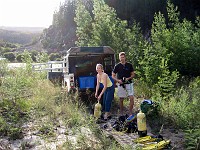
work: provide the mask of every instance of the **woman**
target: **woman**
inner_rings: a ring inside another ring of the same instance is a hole
[[[114,86],[108,75],[105,72],[104,74],[103,66],[101,64],[97,64],[96,66],[97,76],[97,82],[95,96],[99,102],[100,98],[101,100],[102,94],[103,96],[103,111],[105,112],[104,116],[104,120],[107,120],[110,116],[110,110],[112,101],[114,98]],[[100,88],[100,83],[104,84],[103,85],[103,88],[100,94],[98,96],[99,86]]]

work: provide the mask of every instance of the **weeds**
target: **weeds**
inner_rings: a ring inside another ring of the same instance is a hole
[[[195,150],[193,149],[198,150],[200,147],[200,129],[198,128],[194,129],[191,129],[185,130],[185,143],[187,144],[185,144],[188,150]]]
[[[20,70],[10,73],[1,73],[5,76],[1,78],[0,95],[0,131],[1,135],[8,136],[12,139],[22,138],[22,125],[30,119],[32,120],[36,120],[38,126],[36,130],[45,138],[51,137],[55,137],[55,128],[61,125],[67,127],[66,135],[75,135],[79,133],[78,146],[84,149],[91,149],[92,146],[98,149],[114,149],[118,150],[129,149],[120,147],[112,138],[106,137],[98,127],[93,116],[88,113],[90,108],[96,101],[93,97],[92,93],[87,93],[86,101],[84,101],[78,92],[70,94],[62,91],[60,87],[53,84],[49,81],[45,79],[43,73],[42,75],[38,73],[24,70]],[[199,138],[200,134],[198,129],[200,125],[199,108],[200,103],[199,99],[200,95],[200,79],[197,78],[185,86],[176,89],[176,92],[167,99],[163,100],[161,94],[155,90],[150,88],[144,83],[137,82],[135,85],[135,92],[137,93],[137,97],[141,98],[134,102],[138,108],[140,99],[148,98],[158,103],[158,109],[159,113],[155,116],[149,116],[154,118],[154,126],[157,121],[158,132],[163,124],[167,120],[178,128],[182,128],[185,132],[185,136],[187,143],[186,147],[199,149]],[[96,140],[92,141],[88,140],[86,135],[80,131],[83,127],[91,130]],[[76,148],[68,139],[63,146],[65,150],[69,147]],[[114,106],[117,106],[118,100],[115,99]],[[129,101],[125,101],[125,106],[128,106]]]

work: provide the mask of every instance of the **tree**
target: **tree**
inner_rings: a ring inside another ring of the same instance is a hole
[[[177,70],[182,75],[192,76],[196,76],[200,75],[200,70],[199,72],[198,66],[200,65],[200,61],[197,59],[200,57],[200,53],[199,48],[200,50],[199,38],[200,36],[199,31],[198,20],[196,25],[185,19],[181,20],[180,19],[180,12],[178,12],[178,8],[168,1],[167,5],[168,19],[168,25],[165,20],[159,23],[157,22],[157,24],[153,23],[152,32],[152,41],[155,45],[159,43],[163,47],[161,48],[166,49],[166,54],[170,54],[171,55],[169,61],[169,67],[171,71],[175,71]],[[160,13],[156,16],[158,21],[158,17],[160,18],[164,18],[164,16]]]
[[[36,57],[38,53],[38,51],[34,50],[32,51],[31,52],[31,56],[33,61],[36,62]]]
[[[175,88],[174,89],[177,80],[179,76],[179,73],[175,70],[171,70],[170,67],[169,62],[172,58],[173,54],[166,46],[167,42],[165,41],[170,41],[169,39],[171,38],[170,33],[170,29],[167,28],[166,21],[164,17],[164,15],[159,12],[160,13],[156,13],[154,17],[154,21],[152,25],[151,36],[151,43],[147,43],[147,47],[144,50],[144,56],[139,63],[141,67],[142,73],[142,79],[146,82],[148,86],[158,90],[163,98],[164,98],[168,99],[170,95],[171,95]],[[176,22],[176,19],[173,21]]]
[[[17,62],[22,62],[22,58],[23,54],[19,53],[21,54],[17,54],[16,58]]]
[[[44,30],[44,31],[41,38],[42,39],[41,41],[43,45],[43,47],[51,49],[51,52],[58,52],[71,47],[74,46],[75,40],[76,40],[75,33],[76,29],[76,25],[74,21],[75,13],[75,1],[74,1],[68,0],[70,1],[65,1],[64,3],[60,5],[59,11],[55,11],[53,17],[53,23],[48,29]]]
[[[86,46],[90,43],[92,31],[91,28],[93,27],[91,26],[92,22],[93,21],[89,11],[87,10],[82,1],[78,1],[77,4],[76,10],[75,11],[76,15],[74,21],[75,19],[76,25],[77,23],[76,35],[78,39],[75,43],[79,46]]]
[[[40,63],[48,62],[49,58],[47,53],[43,52],[42,52],[38,53],[38,55],[36,56],[36,60],[39,64]]]
[[[61,58],[60,54],[58,53],[51,53],[49,56],[49,60],[54,61]]]
[[[140,60],[143,55],[144,41],[141,33],[140,30],[139,24],[135,22],[132,26],[128,27],[128,25],[127,21],[124,21],[118,18],[115,10],[107,5],[102,1],[94,0],[92,15],[90,13],[86,8],[81,2],[77,3],[76,16],[75,20],[77,24],[77,37],[79,37],[77,43],[81,46],[111,46],[115,51],[117,55],[120,51],[123,51],[127,53],[127,59],[133,63],[134,63],[134,66],[138,66]]]
[[[3,56],[9,60],[11,62],[15,61],[15,57],[16,58],[14,53],[12,52],[6,52],[8,53],[4,53]]]
[[[167,6],[169,22],[169,26],[170,30],[169,34],[169,38],[166,40],[163,39],[164,46],[172,53],[173,53],[172,57],[170,61],[171,66],[169,67],[173,70],[177,70],[176,69],[183,75],[196,76],[200,75],[200,72],[198,68],[199,68],[200,62],[198,59],[200,56],[200,45],[198,41],[197,43],[197,39],[199,40],[200,35],[198,31],[198,24],[196,28],[195,26],[192,22],[185,19],[181,20],[179,19],[180,17],[180,13],[179,13],[177,8],[173,4],[168,1],[168,6]]]

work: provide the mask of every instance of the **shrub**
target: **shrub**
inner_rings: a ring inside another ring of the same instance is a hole
[[[6,58],[11,62],[15,61],[15,54],[12,52],[6,52],[8,53],[4,53],[4,57]]]

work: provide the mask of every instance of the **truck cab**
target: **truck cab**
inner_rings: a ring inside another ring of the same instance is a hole
[[[94,90],[96,86],[96,73],[97,75],[96,68],[96,64],[101,63],[104,67],[104,72],[108,74],[111,79],[112,70],[113,70],[115,63],[115,53],[113,49],[111,47],[107,46],[104,46],[100,47],[71,47],[67,52],[66,56],[64,56],[63,65],[64,85],[67,89],[67,91],[69,91],[77,89],[81,91],[85,91],[87,89]]]

